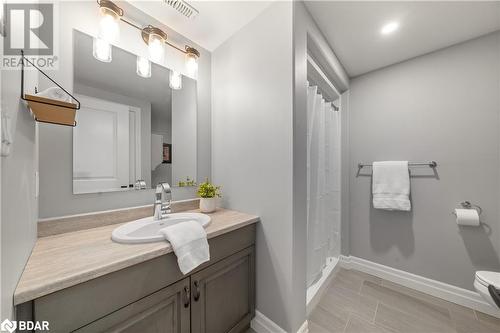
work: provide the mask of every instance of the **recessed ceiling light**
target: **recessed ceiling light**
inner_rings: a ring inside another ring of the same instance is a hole
[[[392,33],[398,29],[399,27],[399,23],[397,22],[391,22],[383,26],[380,32],[382,33],[380,34],[386,35]]]

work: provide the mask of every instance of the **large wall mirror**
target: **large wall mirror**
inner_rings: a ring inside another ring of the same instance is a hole
[[[108,62],[99,61],[93,55],[93,46],[94,38],[81,32],[74,30],[73,60],[74,80],[74,93],[81,103],[81,108],[78,112],[77,125],[73,130],[73,194],[135,190],[155,187],[159,182],[167,182],[174,186],[197,179],[197,137],[197,110],[196,81],[183,76],[181,89],[173,89],[169,86],[171,70],[151,62],[150,77],[144,77],[138,74],[137,69],[138,56],[112,45],[112,61]],[[146,61],[146,73],[148,68]]]

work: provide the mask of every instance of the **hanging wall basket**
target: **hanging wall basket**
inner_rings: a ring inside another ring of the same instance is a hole
[[[24,52],[21,50],[21,55],[22,59],[21,64],[21,99],[27,101],[28,105],[31,110],[36,121],[41,122],[76,127],[76,110],[80,110],[80,102],[32,62],[24,56]],[[27,94],[24,93],[24,61],[25,61],[35,68],[53,83],[71,97],[75,103],[72,103],[35,95]]]

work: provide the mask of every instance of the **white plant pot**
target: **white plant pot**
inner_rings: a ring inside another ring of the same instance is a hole
[[[211,213],[215,211],[216,209],[216,198],[200,198],[200,211],[203,213]]]

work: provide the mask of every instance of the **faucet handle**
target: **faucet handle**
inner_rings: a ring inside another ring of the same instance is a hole
[[[171,188],[169,184],[170,183],[164,182],[159,184],[162,186],[164,192],[168,194],[171,193]]]

